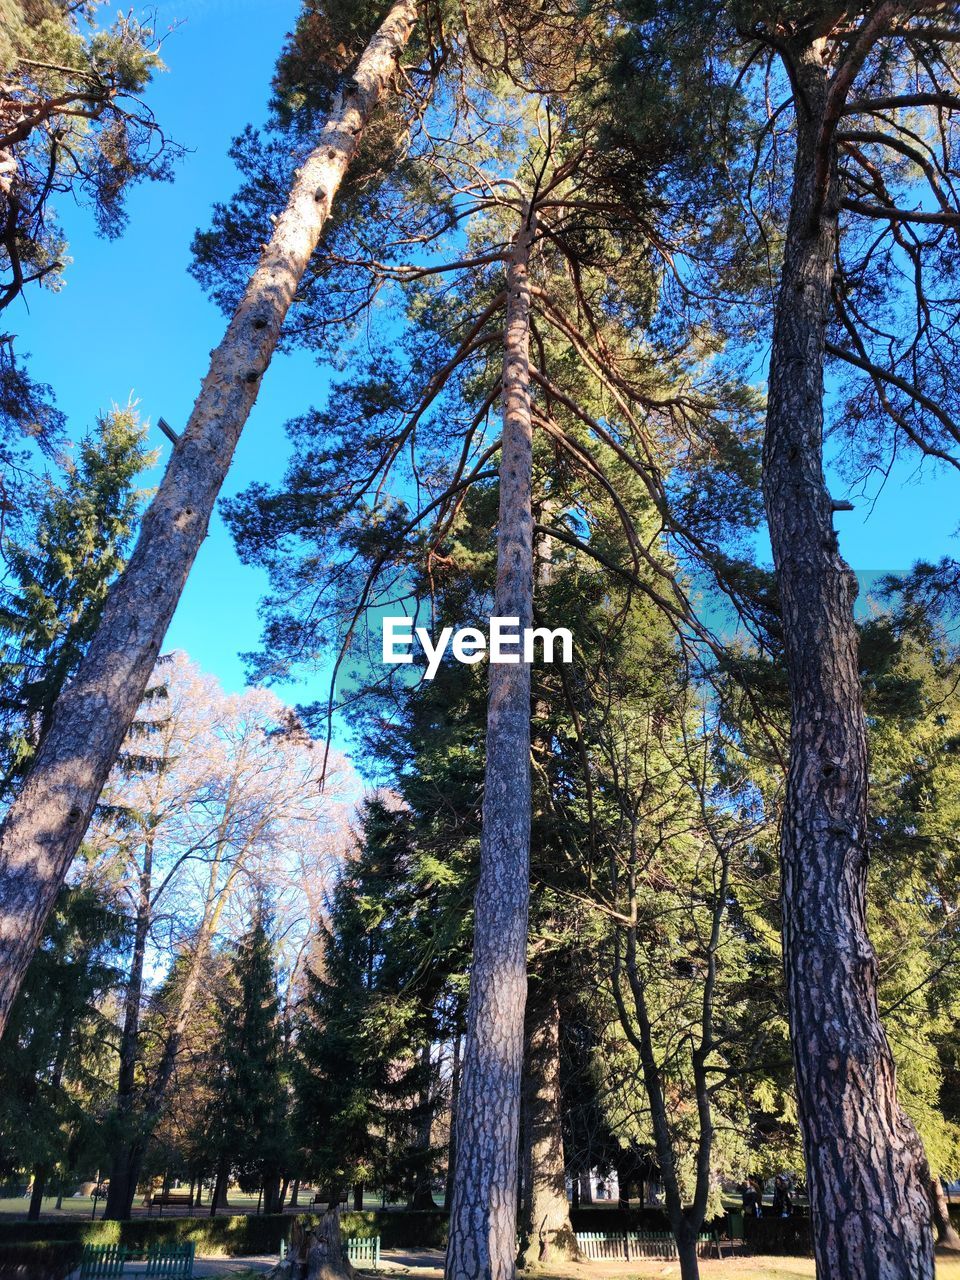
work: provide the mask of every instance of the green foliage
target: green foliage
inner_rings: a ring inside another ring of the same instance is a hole
[[[144,179],[169,179],[173,148],[167,143],[139,96],[161,63],[153,31],[130,14],[117,16],[108,26],[98,24],[98,3],[61,0],[3,0],[3,36],[0,45],[0,65],[7,69],[0,92],[0,151],[12,167],[0,187],[0,223],[4,228],[0,244],[0,309],[8,305],[30,281],[57,287],[67,250],[57,224],[53,206],[55,196],[69,194],[91,203],[101,234],[117,236],[124,225],[123,196],[131,185]]]
[[[279,1019],[277,981],[273,946],[262,909],[247,934],[241,939],[228,965],[227,992],[219,1011],[221,1042],[209,1104],[207,1135],[210,1154],[225,1158],[238,1171],[241,1188],[252,1191],[281,1174],[288,1153],[287,1092],[282,1070],[283,1044]]]
[[[83,1247],[80,1243],[40,1241],[16,1243],[0,1242],[0,1280],[18,1280],[28,1277],[32,1280],[63,1280],[80,1265]]]
[[[61,1179],[88,1175],[103,1156],[100,1127],[107,1103],[108,1041],[110,1026],[102,1002],[118,981],[125,922],[112,903],[104,899],[90,886],[65,889],[17,1000],[0,1047],[0,1167],[5,1171],[42,1169],[49,1180],[54,1173]]]
[[[124,1222],[91,1221],[65,1218],[52,1222],[0,1222],[0,1250],[32,1244],[50,1247],[67,1244],[78,1249],[87,1243],[99,1245],[118,1243],[141,1249],[153,1243],[193,1241],[197,1254],[236,1257],[278,1253],[281,1240],[289,1241],[294,1214],[256,1215],[252,1214],[195,1218],[139,1218]],[[380,1236],[382,1248],[442,1248],[446,1241],[446,1215],[440,1212],[368,1211],[343,1213],[340,1220],[342,1238]],[[320,1215],[300,1214],[299,1220],[318,1224]]]
[[[0,598],[0,675],[5,689],[0,712],[0,794],[9,796],[26,770],[44,736],[56,698],[75,669],[98,624],[108,588],[121,569],[145,494],[134,485],[138,474],[155,459],[144,447],[145,431],[131,407],[100,418],[95,431],[81,439],[74,456],[66,461],[62,480],[48,477],[26,527],[3,540],[7,572]]]
[[[328,925],[299,1010],[296,1130],[303,1144],[307,1170],[334,1194],[360,1181],[410,1194],[434,1153],[417,1149],[408,1131],[432,1079],[420,1060],[420,1050],[434,1039],[435,1027],[431,1012],[436,993],[436,964],[429,951],[439,940],[431,933],[432,916],[414,878],[409,823],[403,813],[374,798],[364,808],[364,844],[336,886]]]

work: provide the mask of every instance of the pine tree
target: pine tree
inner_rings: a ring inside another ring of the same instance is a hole
[[[278,344],[283,323],[328,218],[336,194],[366,126],[394,79],[397,63],[416,22],[414,0],[397,0],[369,43],[335,101],[324,125],[313,130],[313,146],[293,179],[285,205],[220,345],[213,352],[209,373],[156,496],[144,518],[131,560],[112,590],[95,633],[69,687],[57,701],[43,748],[0,830],[0,909],[8,923],[0,926],[0,1034],[39,937],[151,675],[166,630],[207,529],[212,510],[264,374]]]
[[[67,460],[63,479],[48,478],[29,527],[4,542],[7,571],[0,608],[0,678],[4,686],[0,744],[0,798],[10,801],[48,732],[54,704],[68,680],[72,677],[98,624],[109,587],[121,569],[145,494],[135,484],[138,475],[156,459],[144,446],[146,432],[132,408],[101,417],[96,430],[78,443],[76,457]]]
[[[94,1167],[103,1154],[99,1139],[105,1063],[101,1061],[102,1047],[110,1029],[103,1003],[119,981],[118,962],[126,925],[114,902],[89,883],[65,890],[16,1004],[7,1035],[0,1044],[0,1075],[4,1083],[0,1113],[0,1163],[7,1172],[26,1168],[32,1171],[33,1190],[28,1217],[38,1218],[42,1197],[55,1176],[61,1185],[70,1176]],[[101,1096],[96,1096],[93,1083],[100,1075]]]

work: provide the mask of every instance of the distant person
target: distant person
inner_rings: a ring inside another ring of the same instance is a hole
[[[743,1211],[746,1216],[761,1217],[762,1211],[756,1185],[752,1179],[748,1179],[742,1186],[742,1199]]]
[[[773,1207],[774,1215],[781,1218],[789,1218],[792,1212],[792,1196],[788,1180],[782,1175],[778,1175],[775,1180],[773,1199]]]

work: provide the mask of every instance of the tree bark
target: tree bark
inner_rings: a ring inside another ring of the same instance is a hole
[[[174,449],[161,486],[143,520],[138,542],[125,570],[110,592],[98,628],[73,680],[57,700],[50,729],[16,801],[11,805],[0,832],[0,1034],[71,862],[81,842],[106,778],[141,700],[167,628],[200,545],[243,426],[251,410],[289,308],[327,220],[333,200],[366,125],[393,76],[416,19],[415,0],[396,0],[344,87],[314,149],[297,174],[286,205],[220,345],[212,353],[210,367],[188,423]]]
[[[942,1180],[935,1175],[931,1180],[930,1191],[934,1226],[936,1231],[936,1244],[939,1249],[952,1252],[960,1252],[960,1236],[951,1223],[948,1204]]]
[[[218,1161],[213,1192],[211,1197],[210,1216],[214,1218],[219,1210],[230,1208],[227,1197],[230,1168],[230,1156],[221,1155]]]
[[[774,323],[763,468],[764,492],[780,597],[792,707],[790,757],[781,842],[784,952],[800,1118],[805,1150],[818,1274],[836,1280],[928,1280],[934,1273],[928,1173],[920,1139],[898,1104],[893,1058],[879,1017],[875,956],[866,932],[867,826],[867,752],[853,611],[856,580],[840,555],[822,466],[824,342],[830,311],[837,232],[836,163],[828,166],[826,195],[816,189],[818,144],[827,126],[827,71],[814,44],[797,55],[797,152],[789,223]]]
[[[308,1219],[295,1218],[291,1230],[290,1256],[291,1260],[290,1275],[292,1280],[353,1280],[356,1274],[342,1246],[339,1215],[336,1209],[331,1207],[326,1211],[318,1224],[314,1228]]]
[[[27,1217],[27,1221],[39,1221],[47,1175],[47,1168],[43,1165],[36,1165],[33,1171],[33,1181],[32,1192]]]
[[[449,1211],[452,1205],[453,1188],[456,1171],[456,1128],[461,1077],[461,1037],[458,1031],[453,1035],[452,1051],[449,1138],[443,1209]]]
[[[429,1043],[424,1043],[420,1053],[420,1065],[423,1081],[420,1093],[416,1131],[415,1154],[416,1166],[407,1207],[414,1210],[436,1209],[432,1193],[429,1163],[432,1133],[433,1109],[431,1097],[431,1051]]]
[[[515,664],[490,664],[485,773],[479,882],[475,902],[475,927],[463,1068],[456,1129],[457,1159],[446,1266],[446,1280],[509,1280],[515,1273],[519,1111],[523,1048],[529,885],[531,781],[530,774],[530,668],[520,660]],[[525,213],[512,250],[507,276],[507,308],[502,386],[503,408],[495,608],[497,617],[518,618],[520,630],[532,625],[533,566],[532,473],[532,420],[529,375],[530,299],[528,261],[534,233],[532,213]]]
[[[559,1257],[577,1261],[580,1256],[570,1219],[566,1190],[562,1127],[562,1105],[560,1082],[559,1010],[555,993],[544,988],[540,981],[532,984],[527,1007],[524,1089],[524,1108],[526,1125],[524,1170],[525,1188],[521,1229],[520,1260],[522,1266],[552,1263]]]

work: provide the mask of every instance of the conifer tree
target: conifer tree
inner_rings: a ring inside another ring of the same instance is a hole
[[[119,236],[125,224],[124,196],[139,181],[169,179],[180,150],[162,131],[141,96],[155,73],[163,68],[155,32],[131,12],[104,24],[94,0],[2,0],[0,7],[0,313],[35,286],[56,289],[62,282],[68,249],[56,216],[58,199],[69,197],[92,207],[100,235]],[[30,490],[31,447],[38,446],[51,457],[63,444],[63,416],[54,406],[52,389],[31,379],[24,354],[15,352],[15,334],[0,334],[0,501],[3,512],[13,512]]]
[[[102,1003],[119,981],[118,961],[126,924],[114,903],[91,883],[65,889],[14,1009],[9,1034],[0,1045],[0,1074],[4,1083],[0,1120],[0,1163],[8,1172],[25,1168],[32,1170],[33,1188],[27,1217],[38,1219],[44,1194],[56,1177],[59,1185],[103,1156],[97,1134],[104,1097],[97,1097],[91,1085],[104,1065],[100,1060],[104,1040],[111,1028]]]
[[[0,1033],[42,930],[148,682],[166,630],[201,542],[241,431],[254,404],[261,381],[279,341],[283,323],[331,211],[333,201],[367,125],[396,75],[397,63],[412,33],[417,12],[412,0],[396,0],[331,104],[327,122],[312,129],[312,146],[292,180],[284,207],[218,348],[189,421],[179,439],[158,492],[145,517],[130,562],[112,590],[95,633],[69,687],[57,701],[44,746],[0,830]]]
[[[226,1200],[226,1183],[231,1170],[237,1170],[243,1189],[264,1188],[264,1213],[278,1213],[281,1175],[286,1154],[287,1097],[282,1076],[282,1031],[280,1026],[276,968],[265,914],[262,908],[248,932],[240,941],[229,966],[227,996],[221,1011],[222,1051],[210,1102],[210,1128],[211,1155],[215,1153],[217,1174],[211,1212]]]
[[[81,439],[74,458],[67,458],[63,480],[49,477],[30,521],[23,520],[18,537],[6,537],[3,552],[7,567],[0,618],[0,677],[3,681],[0,796],[10,802],[46,735],[56,700],[77,667],[98,624],[109,587],[121,569],[145,494],[135,486],[138,476],[156,457],[145,449],[145,432],[132,408],[102,416],[95,431]]]

